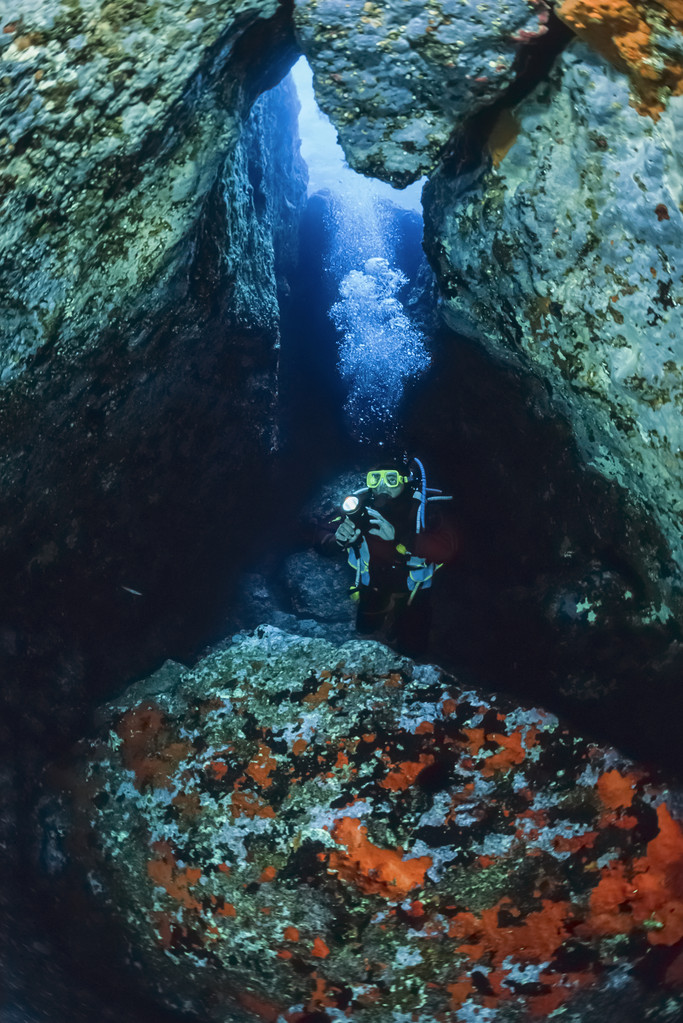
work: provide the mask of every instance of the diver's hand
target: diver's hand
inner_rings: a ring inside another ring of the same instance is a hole
[[[346,517],[337,529],[335,533],[335,539],[344,546],[350,546],[355,543],[360,536],[361,532],[349,517]]]
[[[381,514],[374,509],[368,507],[368,516],[370,517],[372,528],[370,528],[369,533],[376,535],[382,539],[392,541],[395,537],[395,529]]]

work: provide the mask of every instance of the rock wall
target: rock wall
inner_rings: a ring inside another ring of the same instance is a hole
[[[395,4],[388,0],[373,2],[332,0],[320,6],[315,0],[296,0],[294,15],[298,39],[314,70],[314,84],[319,103],[338,128],[340,140],[350,164],[359,171],[404,186],[434,167],[459,120],[481,109],[500,96],[515,78],[515,59],[520,46],[546,34],[549,9],[544,0],[487,0],[476,4],[450,0],[438,0],[428,5],[419,0]]]
[[[76,9],[53,1],[38,8],[24,0],[2,24],[0,175],[4,227],[0,235],[0,284],[6,328],[0,352],[0,413],[6,532],[0,539],[9,571],[64,597],[70,563],[105,578],[104,590],[154,590],[161,566],[134,539],[165,527],[170,498],[179,513],[164,542],[184,545],[188,514],[203,523],[210,492],[231,522],[240,522],[239,488],[221,486],[206,465],[229,472],[265,455],[272,442],[279,293],[285,295],[300,183],[291,146],[271,163],[255,153],[261,143],[240,142],[240,126],[257,92],[277,80],[301,46],[313,63],[319,99],[337,124],[351,164],[401,184],[441,164],[426,195],[429,250],[440,277],[447,322],[483,336],[490,351],[537,372],[550,383],[558,408],[571,419],[587,461],[623,486],[660,525],[678,564],[651,558],[650,574],[679,576],[682,561],[678,357],[680,169],[675,143],[680,117],[680,37],[674,0],[658,5],[522,2],[425,5],[297,3],[293,11],[271,4],[222,2],[175,7],[93,2]],[[520,83],[544,76],[547,56],[557,45],[558,15],[591,49],[573,44],[534,93],[510,109]],[[475,171],[457,164],[463,123],[484,138],[497,110],[488,153]],[[294,181],[274,218],[264,214],[280,182]],[[103,597],[103,607],[117,619],[122,610]],[[183,478],[183,502],[172,480]]]
[[[287,48],[275,1],[239,4],[228,0],[196,6],[188,1],[175,5],[91,1],[77,7],[57,0],[39,5],[20,0],[4,16],[0,37],[3,63],[1,102],[0,176],[4,227],[0,241],[0,291],[5,306],[1,380],[6,381],[19,374],[31,356],[47,347],[74,354],[94,345],[103,330],[127,325],[141,308],[163,300],[163,291],[187,269],[188,240],[227,156],[234,150],[248,103],[259,93],[259,70],[272,85]],[[265,69],[245,67],[258,54],[252,42],[267,19],[272,43]]]
[[[47,903],[36,894],[35,877],[19,883],[30,857],[29,810],[46,756],[69,745],[94,697],[169,656],[190,657],[221,610],[220,599],[250,548],[244,534],[259,527],[261,485],[268,479],[275,439],[279,321],[278,294],[286,290],[296,259],[297,221],[307,188],[295,136],[296,101],[286,84],[251,102],[292,56],[291,35],[271,22],[248,39],[246,18],[209,76],[213,50],[173,72],[174,44],[161,45],[160,9],[140,5],[137,14],[152,21],[128,70],[157,80],[162,92],[190,72],[185,114],[177,104],[157,114],[157,149],[143,140],[118,161],[112,141],[111,195],[99,190],[95,145],[91,162],[94,195],[81,197],[104,248],[114,233],[133,174],[142,198],[137,258],[157,265],[154,285],[130,263],[123,287],[115,276],[105,289],[105,257],[74,222],[53,225],[60,204],[49,170],[66,179],[84,169],[61,160],[45,169],[44,205],[56,204],[37,226],[47,276],[63,257],[64,282],[51,343],[44,332],[38,352],[16,339],[40,336],[34,306],[46,281],[18,191],[4,208],[0,236],[18,267],[22,244],[26,252],[27,278],[3,262],[0,360],[8,371],[0,385],[0,472],[2,476],[0,548],[0,668],[3,679],[0,721],[0,827],[7,866],[7,883],[0,884],[1,1016],[9,1020],[140,1019],[169,1023],[172,1018],[128,993],[127,981],[104,1004],[95,979],[52,941],[53,925],[40,916]],[[187,174],[201,165],[201,189],[174,192],[173,142],[193,131],[194,141],[187,140]],[[5,32],[5,58],[41,60],[78,61],[79,49],[48,47],[47,58]],[[41,190],[40,156],[61,151],[56,140],[33,153],[21,187]],[[70,124],[98,120],[86,102],[69,108]],[[101,289],[81,306],[78,286],[93,275]],[[223,99],[234,104],[221,115],[231,130],[212,135]],[[166,29],[180,43],[184,22],[174,31],[175,5]],[[147,228],[157,217],[168,222],[159,235]],[[204,109],[213,82],[215,118]],[[14,101],[4,79],[3,111]],[[12,250],[16,220],[25,232]],[[123,89],[112,56],[111,80]],[[79,12],[71,11],[72,32],[77,34]],[[10,162],[13,169],[26,166],[19,153]],[[270,71],[266,74],[258,56],[267,52]],[[66,912],[78,919],[78,899]]]
[[[628,77],[581,43],[574,43],[561,55],[549,79],[511,111],[504,108],[490,141],[491,160],[465,176],[445,170],[436,175],[427,192],[430,246],[445,293],[444,313],[451,326],[484,337],[490,352],[529,367],[549,381],[555,403],[571,421],[585,459],[624,488],[655,518],[670,544],[680,572],[683,556],[681,467],[683,463],[681,309],[683,301],[683,225],[681,179],[683,168],[678,140],[683,126],[683,98],[674,97],[655,120],[638,112],[631,103]]]
[[[180,602],[201,577],[211,590],[223,584],[239,554],[224,521],[237,531],[256,516],[244,500],[244,481],[265,478],[275,438],[279,296],[295,263],[296,222],[305,194],[305,173],[295,141],[296,102],[288,90],[269,93],[248,115],[256,97],[280,78],[296,53],[290,28],[277,5],[146,5],[17,4],[1,26],[3,73],[0,83],[2,213],[0,279],[3,330],[0,357],[0,468],[2,474],[0,564],[8,584],[0,608],[0,653],[11,679],[37,659],[72,661],[57,669],[72,696],[84,681],[84,656],[92,677],[117,677],[119,654],[149,664],[166,649],[170,635],[186,643],[211,606],[197,598],[194,626]],[[114,629],[105,645],[100,638],[104,622]]]

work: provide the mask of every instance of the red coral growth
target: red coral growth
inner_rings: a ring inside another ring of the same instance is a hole
[[[611,770],[601,775],[597,783],[598,792],[603,803],[611,809],[616,809],[630,807],[633,801],[635,785],[638,779],[636,775],[632,773],[623,776],[616,770]]]
[[[331,682],[327,678],[319,687],[315,693],[307,695],[302,701],[308,705],[315,707],[327,701],[328,700],[331,687]],[[320,673],[323,675],[326,673]]]
[[[257,816],[267,818],[274,818],[276,815],[274,808],[262,800],[256,795],[235,790],[232,795],[231,799],[232,811],[234,817],[246,816],[251,819]]]
[[[216,911],[218,916],[228,917],[232,918],[236,917],[236,909],[234,905],[226,901],[221,908]]]
[[[656,120],[663,108],[661,89],[668,89],[674,96],[683,93],[683,65],[670,54],[658,46],[649,23],[647,0],[564,0],[555,9],[559,17],[586,42],[629,76],[640,101],[637,107],[641,114],[648,114]],[[662,5],[668,12],[672,25],[680,27],[683,22],[680,0],[662,0]]]
[[[423,721],[416,727],[415,732],[416,735],[431,734],[434,732],[434,723],[431,721]]]
[[[628,906],[628,900],[633,891],[633,885],[628,881],[624,864],[619,862],[613,862],[604,867],[598,884],[591,893],[590,902],[591,916],[589,920],[589,930],[598,935],[629,933],[633,926],[633,919],[630,911],[623,912],[621,907]]]
[[[481,772],[484,777],[491,777],[496,771],[507,770],[523,761],[526,755],[522,742],[522,733],[514,732],[508,736],[495,733],[487,737],[502,747],[500,751],[487,759],[484,764]]]
[[[150,916],[151,921],[158,933],[159,938],[159,942],[162,948],[166,949],[170,948],[173,936],[173,931],[172,927],[173,919],[169,913],[159,912],[152,912]]]
[[[315,970],[311,975],[310,979],[314,981],[314,987],[308,1000],[306,1008],[311,1012],[320,1007],[327,1007],[336,1005],[337,1000],[332,993],[324,977],[321,977]],[[302,1020],[306,1017],[298,1017]]]
[[[467,744],[472,754],[476,756],[486,741],[485,733],[483,728],[473,728],[469,729],[463,729],[463,733],[467,738]]]
[[[239,993],[237,996],[241,1005],[250,1012],[266,1023],[275,1023],[282,1012],[282,1007],[260,995],[253,992],[248,992],[244,991]]]
[[[182,870],[178,868],[173,850],[169,842],[161,841],[153,844],[152,849],[155,854],[155,859],[148,861],[147,867],[149,876],[156,885],[165,889],[168,894],[187,908],[200,912],[202,908],[201,904],[189,894],[188,888],[198,882],[202,873],[200,868],[186,868]]]
[[[467,999],[474,989],[473,983],[469,977],[464,977],[458,981],[447,985],[447,989],[450,995],[451,1007],[453,1010],[460,1008]]]
[[[584,848],[592,848],[599,835],[599,831],[591,831],[583,834],[566,837],[558,835],[553,838],[553,847],[558,852],[567,852],[574,853],[579,851]]]
[[[588,934],[607,934],[628,933],[638,928],[645,928],[650,944],[672,945],[683,939],[683,832],[678,822],[674,821],[664,803],[657,808],[659,834],[648,844],[646,855],[627,865],[621,862],[612,862],[603,870],[599,883],[592,892],[590,902],[591,915],[581,930]]]
[[[488,733],[482,728],[463,728],[463,733],[466,737],[466,745],[472,756],[476,757],[487,742],[494,742],[500,747],[499,751],[488,757],[481,768],[481,772],[484,777],[491,777],[497,771],[506,771],[522,762],[526,755],[526,748],[533,744],[536,732],[527,735],[527,742],[523,742],[522,733],[514,732],[509,735],[504,735],[500,733]]]
[[[432,754],[421,754],[418,762],[410,761],[401,762],[394,765],[390,773],[379,783],[382,787],[392,791],[403,791],[411,786],[422,771],[436,761]]]
[[[329,869],[337,873],[344,880],[355,885],[367,894],[375,894],[394,901],[402,900],[414,889],[424,884],[425,873],[433,864],[431,857],[422,857],[404,860],[402,850],[381,849],[367,840],[367,830],[357,819],[345,817],[335,823],[333,836],[340,845],[346,846],[346,852],[332,851],[329,856]]]
[[[487,953],[492,953],[494,965],[498,965],[508,956],[515,956],[525,961],[539,962],[551,959],[569,934],[564,922],[573,914],[569,902],[553,902],[546,899],[542,900],[542,909],[528,914],[523,922],[512,927],[499,925],[499,910],[511,907],[511,900],[505,896],[493,907],[482,912],[480,920],[476,922],[474,933],[478,939],[475,944],[458,946],[458,951],[466,954],[477,960]],[[462,920],[463,926],[471,925],[470,920]],[[472,914],[458,914],[458,917],[470,917]]]
[[[148,704],[144,704],[125,712],[115,730],[122,741],[121,754],[123,764],[126,769],[134,771],[136,788],[141,789],[148,786],[171,789],[170,777],[184,758],[191,752],[192,747],[187,742],[171,742],[172,735],[165,717],[158,707]]]
[[[271,754],[270,748],[264,742],[259,742],[259,747],[257,755],[250,763],[246,769],[246,774],[250,776],[261,788],[268,788],[274,783],[270,776],[277,767],[277,761]]]
[[[320,936],[314,939],[313,947],[311,953],[314,957],[321,958],[326,958],[330,953],[330,949]]]

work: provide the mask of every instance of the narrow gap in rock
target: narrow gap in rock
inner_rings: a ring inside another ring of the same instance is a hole
[[[497,130],[503,137],[513,136],[516,129],[511,110],[547,78],[557,57],[575,36],[571,29],[551,9],[548,16],[547,33],[520,47],[515,63],[517,73],[513,82],[497,101],[478,111],[456,129],[442,157],[441,166],[444,173],[457,176],[473,171],[482,164],[482,156],[488,143],[489,149],[495,149],[497,142],[494,134]]]

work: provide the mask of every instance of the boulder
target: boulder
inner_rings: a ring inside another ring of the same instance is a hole
[[[678,882],[683,856],[680,791],[663,786],[641,766],[568,730],[552,714],[465,687],[434,665],[416,665],[377,643],[353,641],[338,647],[264,626],[185,671],[177,667],[135,685],[101,712],[102,733],[84,744],[69,788],[76,808],[70,832],[92,891],[126,931],[145,982],[163,1002],[208,1019],[289,1023],[330,1020],[431,1023],[441,1020],[525,1021],[561,1013],[585,1023],[606,1020],[674,1020],[683,1009],[683,893]]]

